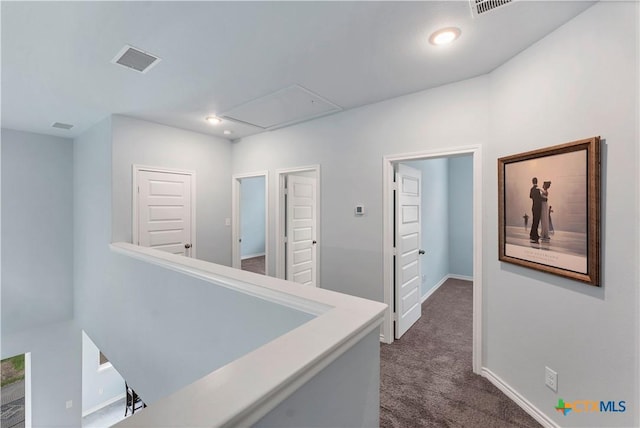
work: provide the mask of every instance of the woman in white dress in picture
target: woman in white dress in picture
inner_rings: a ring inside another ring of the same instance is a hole
[[[549,193],[549,189],[551,185],[551,181],[545,181],[541,190],[540,189],[540,193],[542,197],[541,222],[541,239],[544,241],[550,241],[549,230],[550,219],[549,214],[549,206],[548,201]]]

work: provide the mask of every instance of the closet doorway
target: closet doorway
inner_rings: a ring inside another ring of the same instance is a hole
[[[232,226],[232,267],[265,275],[269,274],[268,238],[268,171],[234,175],[232,179],[233,219]]]

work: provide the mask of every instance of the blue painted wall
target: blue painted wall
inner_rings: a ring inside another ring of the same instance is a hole
[[[448,193],[448,163],[446,158],[440,158],[411,162],[406,162],[405,164],[422,171],[422,229],[421,244],[426,253],[420,257],[422,278],[421,295],[425,295],[449,273]]]
[[[423,297],[448,274],[467,276],[473,276],[473,214],[472,210],[473,198],[473,161],[472,154],[458,157],[429,159],[419,161],[403,162],[407,165],[422,171],[422,248],[427,252],[420,257],[422,280],[421,293]]]
[[[241,180],[241,209],[240,218],[242,243],[241,244],[241,257],[265,254],[265,177],[250,177]]]
[[[448,225],[449,245],[449,273],[464,276],[473,276],[473,158],[471,154],[465,156],[448,158],[448,203],[449,221]]]

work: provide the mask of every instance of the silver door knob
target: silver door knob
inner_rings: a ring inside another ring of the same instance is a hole
[[[186,245],[185,243],[185,248],[187,249],[191,248],[191,244],[187,243]]]

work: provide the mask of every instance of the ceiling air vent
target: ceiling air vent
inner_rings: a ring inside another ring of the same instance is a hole
[[[141,50],[125,44],[125,47],[113,58],[112,63],[118,64],[142,73],[145,73],[159,62],[160,62],[160,58],[147,52]]]
[[[493,10],[500,7],[504,6],[512,2],[514,0],[470,0],[470,4],[473,16],[478,16]]]
[[[64,123],[56,122],[51,125],[54,128],[62,129],[67,130],[72,129],[74,125]]]

